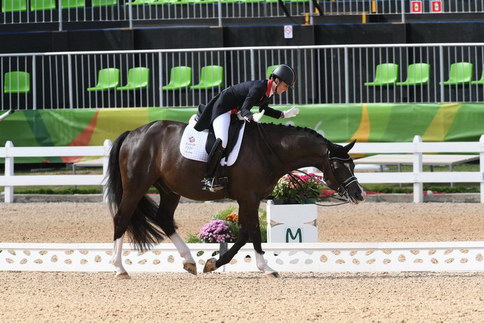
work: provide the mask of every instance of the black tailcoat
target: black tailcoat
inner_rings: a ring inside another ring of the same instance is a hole
[[[265,115],[275,118],[282,118],[282,112],[269,107],[269,97],[266,96],[268,81],[266,80],[255,80],[241,83],[230,87],[224,90],[216,96],[206,105],[200,105],[198,109],[198,120],[194,128],[198,131],[202,131],[210,128],[212,123],[215,118],[222,114],[235,109],[240,112],[243,117],[249,116],[253,113],[249,112],[253,106],[259,106],[259,111],[265,110]]]

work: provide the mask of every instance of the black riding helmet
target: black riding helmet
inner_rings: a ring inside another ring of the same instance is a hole
[[[289,66],[285,64],[281,64],[275,69],[274,70],[271,75],[271,79],[278,78],[283,81],[291,88],[292,88],[296,81],[296,75],[294,70]]]

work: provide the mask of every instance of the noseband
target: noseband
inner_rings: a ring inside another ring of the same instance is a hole
[[[350,202],[350,196],[348,190],[349,185],[350,185],[355,182],[357,182],[357,178],[354,175],[350,168],[345,165],[345,166],[349,171],[350,169],[351,176],[350,176],[338,185],[337,193],[341,196],[345,197],[348,202]],[[333,164],[334,161],[342,162],[343,164],[348,163],[352,160],[350,157],[346,158],[334,157],[331,156],[331,153],[329,153],[330,168],[334,178],[338,181],[338,179],[336,175],[336,170]]]

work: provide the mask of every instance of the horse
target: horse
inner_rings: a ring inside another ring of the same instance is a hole
[[[196,263],[188,247],[176,231],[177,227],[174,221],[174,214],[181,196],[194,200],[205,201],[227,198],[237,201],[239,208],[239,220],[240,233],[238,238],[231,248],[217,259],[213,258],[206,261],[203,272],[211,272],[228,263],[250,238],[256,253],[256,265],[260,271],[271,277],[279,277],[278,273],[267,264],[263,256],[258,211],[261,200],[269,196],[276,184],[279,178],[291,171],[304,167],[315,167],[323,172],[323,179],[327,186],[336,191],[350,203],[355,204],[365,199],[365,193],[354,175],[354,164],[348,153],[356,141],[343,146],[331,142],[312,129],[292,126],[251,122],[247,122],[242,143],[237,160],[232,166],[226,168],[226,174],[229,180],[224,190],[213,192],[201,190],[201,180],[206,168],[206,163],[187,159],[181,155],[179,146],[186,123],[162,120],[149,123],[131,131],[124,132],[114,141],[110,152],[107,175],[106,190],[114,226],[114,249],[112,262],[115,268],[115,279],[130,278],[122,263],[122,246],[124,234],[127,233],[136,248],[144,251],[159,243],[167,236],[173,242],[183,260],[183,268],[191,274],[197,275]],[[160,201],[158,206],[146,193],[151,187],[155,187],[159,193]]]

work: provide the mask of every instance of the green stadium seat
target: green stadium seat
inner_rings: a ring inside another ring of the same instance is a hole
[[[22,71],[11,71],[13,72],[8,72],[4,74],[4,84],[3,93],[26,93],[30,92],[30,73]]]
[[[397,82],[396,85],[406,86],[419,85],[428,84],[430,76],[430,64],[424,63],[415,63],[408,66],[407,71],[407,79],[403,82]]]
[[[85,6],[85,0],[61,0],[61,5],[63,9],[78,8],[84,8]]]
[[[224,71],[222,66],[213,65],[207,66],[202,67],[200,77],[200,83],[190,87],[192,89],[208,89],[222,86],[223,80],[223,75]]]
[[[91,3],[92,7],[96,7],[105,6],[115,5],[119,3],[118,2],[117,0],[92,0]]]
[[[440,82],[440,84],[447,85],[454,85],[470,83],[472,80],[473,68],[473,64],[468,62],[459,62],[451,64],[449,74],[449,79],[446,81]]]
[[[367,86],[378,86],[393,85],[396,83],[398,76],[398,65],[393,63],[385,63],[377,65],[375,75],[374,81],[370,82],[365,82],[364,85]]]
[[[121,87],[118,87],[117,90],[133,90],[138,89],[147,88],[149,83],[149,68],[141,67],[136,67],[138,68],[133,68],[129,69],[128,74],[128,80],[126,85]]]
[[[119,69],[115,68],[107,68],[99,70],[98,75],[97,85],[96,86],[87,88],[87,91],[102,91],[106,90],[115,89],[119,84],[119,76],[120,74]]]
[[[128,5],[143,5],[156,4],[156,0],[133,0],[135,1],[125,3]]]
[[[156,2],[154,4],[186,4],[190,3],[190,0],[156,0]]]
[[[26,11],[27,9],[27,0],[2,0],[2,12],[9,12]]]
[[[32,11],[47,10],[51,10],[56,8],[56,0],[30,0],[30,10]]]
[[[209,4],[218,3],[218,0],[187,0],[188,3],[193,4]]]
[[[266,68],[266,79],[269,79],[270,77],[270,76],[275,69],[281,65],[271,65]]]
[[[178,1],[176,0],[156,0],[150,4],[159,5],[174,4]]]
[[[161,88],[164,90],[176,90],[186,88],[191,85],[192,77],[192,68],[187,66],[177,66],[170,69],[170,82],[166,85]]]
[[[481,77],[480,79],[476,81],[472,81],[471,84],[482,85],[484,84],[484,65],[483,68],[482,72]]]

